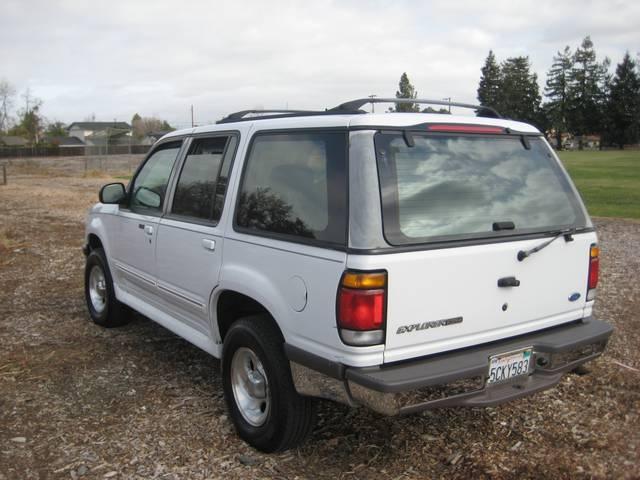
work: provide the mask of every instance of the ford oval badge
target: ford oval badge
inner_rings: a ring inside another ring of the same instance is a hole
[[[573,293],[569,298],[569,301],[574,302],[578,300],[581,296],[581,294],[576,292],[577,293]]]

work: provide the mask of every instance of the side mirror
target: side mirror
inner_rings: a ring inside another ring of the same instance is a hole
[[[121,183],[111,183],[103,186],[99,193],[99,202],[106,204],[118,204],[122,202],[126,196],[125,186]]]

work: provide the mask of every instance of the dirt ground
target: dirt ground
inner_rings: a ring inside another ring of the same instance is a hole
[[[566,377],[557,388],[495,408],[443,410],[399,418],[385,418],[363,409],[350,409],[327,402],[321,405],[319,423],[309,441],[299,449],[275,456],[260,454],[238,439],[224,408],[218,361],[141,316],[125,327],[105,331],[89,321],[83,297],[82,221],[88,206],[96,200],[98,187],[110,179],[39,175],[37,170],[13,170],[8,185],[0,188],[0,479],[63,478],[160,478],[164,479],[239,478],[361,478],[390,479],[421,478],[640,478],[640,241],[640,222],[600,219],[597,223],[603,254],[596,314],[617,328],[606,354],[591,365],[589,375]]]

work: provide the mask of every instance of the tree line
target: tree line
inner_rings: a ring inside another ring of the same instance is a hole
[[[548,136],[552,136],[558,149],[562,148],[563,134],[570,134],[577,138],[581,149],[585,135],[594,134],[601,136],[600,146],[616,146],[620,148],[640,142],[640,67],[627,52],[617,66],[613,75],[609,72],[611,63],[607,57],[599,63],[592,40],[588,35],[574,52],[568,45],[556,54],[548,71],[544,88],[541,92],[536,74],[531,71],[531,64],[528,56],[511,57],[499,63],[494,53],[490,51],[482,67],[477,96],[480,105],[492,107],[505,117],[532,123]],[[405,72],[401,76],[395,98],[417,99],[417,92]],[[418,104],[402,103],[388,110],[399,112],[420,112]],[[421,111],[432,113],[449,113],[448,109],[435,110],[429,107]]]
[[[569,46],[557,52],[548,71],[542,96],[536,74],[531,72],[531,66],[528,56],[512,57],[498,63],[493,51],[489,52],[482,68],[477,94],[480,104],[496,108],[503,116],[532,123],[547,134],[553,136],[557,148],[562,148],[562,135],[568,133],[578,139],[580,149],[584,136],[590,134],[601,135],[600,145],[623,147],[630,144],[636,144],[640,139],[640,72],[637,64],[627,51],[612,76],[609,71],[611,63],[608,58],[598,61],[593,43],[588,35],[574,52]]]
[[[28,140],[32,143],[40,143],[41,137],[45,130],[45,121],[40,112],[42,101],[38,98],[33,96],[29,88],[25,89],[22,95],[25,104],[24,108],[17,110],[18,117],[16,121],[12,116],[15,98],[17,92],[14,86],[5,79],[0,79],[0,134],[19,136]],[[47,126],[47,133],[52,132],[57,132],[61,126],[57,122],[53,122]]]
[[[67,125],[57,120],[49,121],[41,113],[43,101],[33,95],[30,88],[26,88],[21,95],[25,105],[16,109],[15,101],[17,94],[16,88],[7,80],[3,78],[0,82],[0,135],[17,136],[23,138],[33,145],[40,144],[52,144],[52,139],[68,136]],[[137,113],[131,118],[132,138],[140,140],[150,133],[171,131],[175,129],[166,121],[152,116],[142,117]],[[83,119],[84,122],[96,122],[95,114],[91,114]]]

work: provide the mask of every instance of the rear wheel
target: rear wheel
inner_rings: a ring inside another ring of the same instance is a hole
[[[90,316],[95,323],[101,326],[110,328],[123,325],[127,323],[129,319],[127,308],[121,303],[116,298],[111,274],[109,269],[104,251],[100,248],[96,248],[91,251],[87,257],[85,269],[85,297]]]
[[[284,353],[282,336],[267,316],[254,316],[242,319],[233,324],[226,336],[224,342],[222,364],[223,385],[226,401],[231,418],[241,438],[257,449],[266,452],[281,451],[296,447],[303,442],[312,430],[316,416],[316,403],[314,399],[301,396],[296,392],[291,376],[289,365]]]

